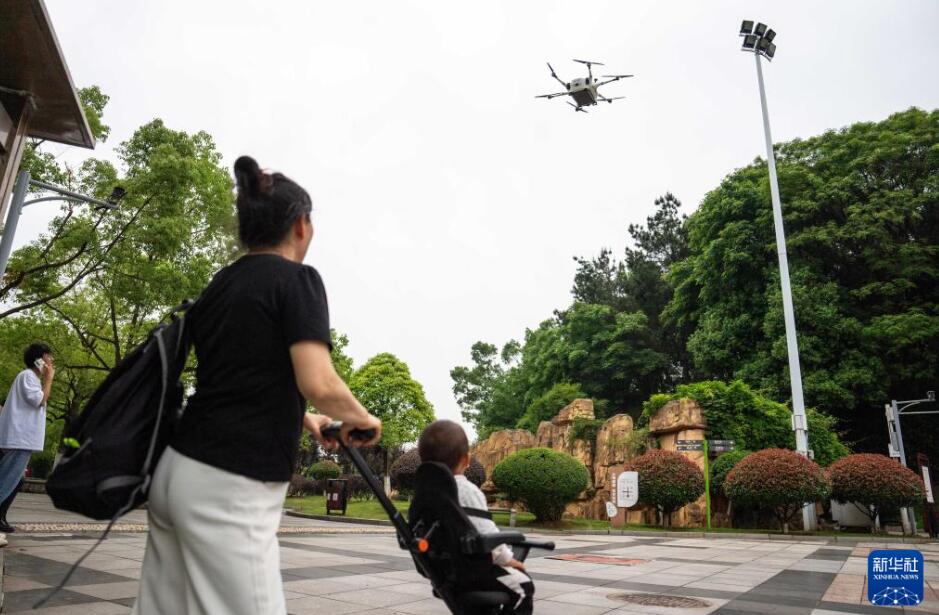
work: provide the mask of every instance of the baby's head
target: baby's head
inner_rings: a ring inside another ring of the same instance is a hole
[[[447,466],[455,475],[462,474],[469,464],[469,443],[464,430],[458,423],[447,420],[437,420],[425,428],[418,441],[418,453],[422,462],[432,461],[441,463]]]

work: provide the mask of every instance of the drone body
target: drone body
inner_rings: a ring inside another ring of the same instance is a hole
[[[552,77],[565,87],[565,91],[551,94],[540,95],[535,97],[550,99],[562,96],[570,96],[574,102],[567,101],[576,111],[587,112],[583,107],[596,105],[598,101],[611,102],[625,97],[606,97],[598,91],[600,86],[625,78],[631,77],[634,75],[605,75],[600,78],[605,81],[598,81],[592,74],[592,65],[602,66],[602,63],[574,59],[573,61],[586,65],[588,69],[588,76],[574,79],[569,82],[565,82],[558,77],[550,63],[548,65]]]

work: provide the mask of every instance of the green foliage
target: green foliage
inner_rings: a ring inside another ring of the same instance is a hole
[[[422,385],[412,378],[409,368],[406,364],[390,353],[382,353],[373,357],[354,372],[349,381],[350,388],[361,403],[381,420],[383,424],[381,446],[388,450],[416,440],[424,427],[434,420],[434,409],[425,397]]]
[[[784,531],[788,531],[788,524],[805,502],[814,502],[826,499],[830,492],[830,484],[823,470],[814,462],[793,451],[781,449],[767,449],[750,454],[735,465],[727,475],[724,484],[724,492],[734,505],[772,510]]]
[[[339,465],[333,461],[329,460],[324,460],[315,463],[309,467],[306,473],[309,478],[320,481],[324,484],[326,479],[338,478],[341,473],[341,469]]]
[[[663,405],[673,399],[690,398],[702,406],[707,424],[707,434],[709,438],[734,440],[738,448],[757,450],[768,448],[788,448],[794,446],[794,438],[791,428],[791,412],[787,407],[756,392],[741,381],[726,383],[718,381],[705,381],[677,386],[675,393],[655,395],[643,405],[642,423],[646,424]],[[826,465],[850,452],[838,436],[834,419],[810,408],[807,412],[810,445],[819,463]]]
[[[28,465],[32,478],[45,479],[51,471],[54,464],[55,453],[51,451],[35,452],[31,457]]]
[[[418,450],[414,448],[399,456],[392,465],[389,472],[392,487],[405,495],[410,495],[413,491],[415,487],[415,476],[421,462]]]
[[[110,133],[110,126],[104,124],[102,120],[105,107],[111,98],[103,93],[98,86],[91,86],[89,87],[80,89],[78,93],[85,115],[92,133],[98,141],[106,141]]]
[[[631,460],[626,467],[626,471],[637,471],[639,478],[639,503],[655,506],[661,510],[670,524],[670,516],[673,511],[698,499],[704,492],[704,480],[703,473],[697,465],[682,454],[673,451],[653,450]]]
[[[493,470],[492,479],[496,487],[507,494],[510,499],[521,501],[535,516],[538,521],[559,521],[564,513],[566,504],[574,499],[589,485],[589,473],[586,467],[568,454],[546,448],[532,448],[519,451],[509,456],[497,465]]]
[[[727,475],[737,463],[750,454],[750,451],[738,449],[719,455],[710,465],[710,486],[713,493],[723,493],[723,486]]]
[[[520,427],[535,431],[539,421],[553,416],[552,407],[573,390],[556,388],[578,386],[578,397],[592,397],[599,418],[637,406],[651,394],[671,385],[682,374],[690,373],[683,342],[678,333],[661,329],[658,316],[671,297],[671,288],[662,276],[688,251],[682,217],[677,213],[681,203],[669,193],[655,201],[656,211],[644,225],[631,225],[628,231],[636,247],[626,250],[624,261],[619,261],[605,248],[596,259],[574,258],[578,266],[572,291],[574,303],[534,329],[527,329],[522,343],[510,341],[499,354],[495,345],[477,342],[471,350],[472,365],[453,368],[454,393],[467,421],[473,423],[480,437],[486,437],[492,430]]]
[[[48,408],[51,433],[61,433],[61,423],[73,419],[111,368],[147,335],[159,318],[184,298],[197,296],[213,274],[235,254],[233,184],[211,137],[204,132],[188,133],[171,129],[158,119],[143,126],[116,149],[117,166],[91,157],[77,168],[67,168],[32,142],[23,163],[35,176],[104,199],[118,183],[127,191],[117,210],[105,211],[70,202],[64,203],[44,234],[14,252],[0,290],[0,336],[5,340],[0,352],[0,376],[6,381],[20,369],[22,347],[38,338],[52,345],[59,367]],[[102,120],[107,97],[95,87],[79,92],[93,131],[103,140],[109,130]]]
[[[832,484],[832,498],[840,502],[854,502],[864,505],[863,512],[869,516],[872,522],[879,515],[897,510],[902,507],[911,507],[922,503],[925,486],[921,478],[914,472],[886,456],[874,454],[856,454],[839,459],[828,468],[828,474]]]
[[[570,436],[571,440],[583,440],[587,442],[592,446],[595,444],[598,433],[605,421],[602,419],[593,419],[575,418],[571,427]]]
[[[880,123],[860,123],[815,137],[776,145],[777,161],[806,402],[841,420],[850,441],[882,442],[881,426],[867,414],[891,398],[932,388],[939,360],[939,147],[939,112],[914,109],[895,114]],[[790,391],[773,222],[765,161],[759,160],[728,175],[705,199],[687,223],[690,255],[667,274],[676,291],[664,314],[665,325],[690,332],[688,344],[697,374],[727,381],[741,379],[778,400],[788,400]],[[911,427],[908,448],[937,450],[936,431],[923,422],[921,428]]]
[[[657,448],[657,440],[651,436],[649,429],[646,427],[640,427],[632,430],[622,435],[616,435],[610,434],[605,444],[611,449],[616,452],[618,457],[623,457],[629,459],[643,454],[649,450]]]
[[[347,335],[338,333],[335,329],[331,329],[330,333],[333,348],[331,354],[333,365],[337,373],[344,382],[348,383],[351,379],[354,369],[353,359],[347,354],[346,349],[349,344],[349,339]]]
[[[563,408],[575,399],[587,397],[579,385],[565,382],[556,384],[532,402],[525,411],[524,415],[518,420],[516,427],[528,430],[535,433],[541,421],[550,421]]]

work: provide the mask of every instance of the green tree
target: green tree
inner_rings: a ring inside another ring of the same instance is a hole
[[[385,459],[385,475],[389,472],[391,452],[403,444],[416,441],[423,428],[434,420],[434,409],[425,397],[422,385],[412,378],[409,367],[391,353],[381,353],[371,358],[354,372],[349,382],[350,389],[364,406],[382,421],[382,433],[381,444]]]
[[[688,398],[697,402],[703,409],[709,438],[734,440],[738,449],[758,450],[772,448],[793,448],[795,443],[791,425],[791,412],[788,407],[759,393],[741,381],[726,383],[718,381],[702,381],[678,386],[674,393],[653,395],[643,406],[642,424],[646,425],[653,415],[667,402],[675,399]],[[809,446],[814,452],[816,460],[822,465],[827,465],[850,452],[840,439],[835,419],[810,407],[807,411]]]
[[[587,397],[579,385],[565,382],[557,384],[533,401],[527,408],[523,416],[518,420],[517,427],[535,432],[542,421],[549,421],[563,408],[575,399]]]
[[[939,123],[939,112],[910,109],[878,123],[861,123],[812,138],[776,145],[777,157],[806,402],[841,419],[849,439],[865,449],[882,449],[885,438],[882,420],[870,420],[890,397],[903,398],[934,387],[939,367]],[[668,326],[691,332],[688,344],[698,374],[723,380],[742,379],[778,400],[789,399],[789,379],[772,216],[765,161],[759,160],[728,175],[718,188],[710,192],[687,223],[690,255],[667,273],[676,291],[664,314]],[[928,448],[938,454],[935,431],[910,421],[908,451]]]
[[[170,129],[159,119],[142,126],[116,149],[120,166],[89,158],[76,171],[62,166],[33,145],[28,163],[46,179],[66,178],[69,186],[103,199],[117,182],[128,190],[118,209],[109,212],[65,203],[45,234],[13,253],[1,290],[0,328],[6,340],[17,340],[16,344],[5,344],[0,352],[0,371],[5,377],[21,363],[18,356],[26,342],[38,339],[49,341],[58,358],[58,372],[49,407],[49,421],[73,418],[103,378],[172,306],[199,293],[214,272],[235,254],[232,182],[210,136],[203,132],[191,134]],[[81,92],[95,134],[107,135],[107,126],[100,121],[107,99],[96,87]]]

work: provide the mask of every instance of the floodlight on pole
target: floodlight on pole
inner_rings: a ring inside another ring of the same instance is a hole
[[[792,400],[792,427],[795,437],[796,451],[805,457],[812,457],[808,445],[808,427],[804,401],[800,362],[782,212],[771,132],[760,58],[762,56],[771,61],[777,47],[771,41],[777,34],[765,24],[757,23],[752,34],[744,33],[751,21],[743,21],[740,34],[744,36],[742,50],[753,54],[755,59],[766,145],[769,180],[783,304],[783,309]],[[805,530],[814,530],[816,526],[815,503],[811,502],[803,506],[803,522]]]

